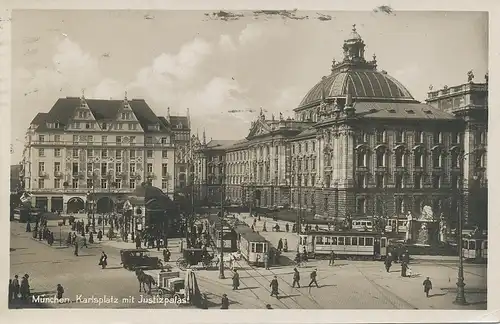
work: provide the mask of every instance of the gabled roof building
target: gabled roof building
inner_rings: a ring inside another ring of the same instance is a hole
[[[98,212],[110,211],[121,198],[134,191],[141,182],[148,182],[152,185],[161,189],[166,194],[172,196],[175,189],[175,149],[178,134],[186,134],[189,139],[189,118],[182,116],[159,117],[143,99],[128,99],[126,94],[122,100],[106,100],[85,98],[84,96],[60,98],[48,112],[38,113],[32,121],[26,135],[26,142],[23,159],[23,173],[25,190],[32,193],[33,205],[51,210],[60,210],[71,212],[88,210],[87,202],[92,202]]]

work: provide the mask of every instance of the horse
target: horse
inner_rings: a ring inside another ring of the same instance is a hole
[[[138,280],[139,284],[139,292],[142,292],[141,288],[143,288],[144,292],[146,292],[146,284],[148,288],[148,294],[151,294],[151,289],[153,285],[157,285],[156,281],[154,279],[151,275],[146,274],[142,269],[138,269],[134,272],[136,272],[136,276]]]

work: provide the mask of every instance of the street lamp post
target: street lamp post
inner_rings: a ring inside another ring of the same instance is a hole
[[[462,238],[463,206],[464,182],[464,165],[466,157],[471,153],[463,153],[460,159],[459,192],[459,205],[457,230],[458,240],[457,244],[459,257],[458,279],[456,284],[457,286],[457,293],[456,298],[454,303],[460,305],[465,305],[467,304],[465,296],[465,292],[464,287],[465,287],[464,278],[463,261],[462,248],[463,242]]]
[[[223,232],[224,226],[223,222],[224,218],[224,169],[223,171],[224,165],[222,161],[220,163],[220,170],[223,172],[220,172],[220,204],[221,202],[220,211],[220,221],[221,225],[220,232],[220,252],[219,275],[219,279],[225,279],[224,268],[224,263],[223,259],[224,255],[224,230]]]

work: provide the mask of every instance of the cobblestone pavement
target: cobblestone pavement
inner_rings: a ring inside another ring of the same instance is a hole
[[[386,272],[382,263],[373,261],[360,262],[337,260],[335,266],[328,266],[328,261],[311,260],[307,265],[299,268],[302,288],[292,288],[293,266],[274,267],[269,270],[249,267],[242,261],[235,265],[239,269],[241,286],[239,290],[232,290],[231,270],[225,269],[226,279],[218,279],[219,270],[196,270],[201,291],[206,293],[212,308],[220,307],[221,295],[226,293],[231,303],[230,308],[235,309],[263,308],[269,303],[273,308],[296,309],[486,309],[486,265],[465,265],[466,295],[469,305],[464,307],[457,306],[452,303],[455,297],[457,268],[454,264],[430,262],[414,263],[410,264],[413,274],[413,278],[402,278],[399,274],[399,265],[395,263],[390,273]],[[71,248],[50,247],[45,243],[34,240],[24,230],[24,225],[13,222],[11,226],[11,275],[29,273],[33,292],[54,294],[56,283],[61,283],[66,290],[65,295],[73,301],[56,307],[85,307],[94,308],[99,306],[95,304],[75,303],[75,297],[79,294],[86,296],[114,296],[120,299],[134,295],[136,302],[132,303],[105,304],[99,307],[125,308],[130,307],[161,308],[178,307],[171,305],[156,304],[150,305],[137,303],[140,295],[135,274],[122,268],[120,264],[119,249],[136,247],[133,243],[120,242],[107,240],[93,245],[88,249],[81,249],[81,256],[75,257]],[[279,278],[280,298],[270,297],[269,283],[275,275]],[[422,282],[426,276],[430,277],[433,283],[432,297],[426,298],[423,291]],[[321,288],[307,288],[310,272],[316,267],[318,271],[318,282]],[[108,254],[108,268],[104,271],[96,265],[102,249]],[[278,235],[289,235],[289,248],[292,248],[291,241],[296,234],[267,232],[266,235],[274,235],[277,243]],[[175,261],[181,255],[173,250],[171,265],[175,267]],[[159,256],[160,252],[151,249],[151,254]]]

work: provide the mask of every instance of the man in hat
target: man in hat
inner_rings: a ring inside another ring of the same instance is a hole
[[[311,287],[313,283],[315,284],[318,289],[319,287],[319,286],[317,282],[317,269],[316,269],[311,272],[310,277],[311,280],[308,286]]]
[[[429,293],[432,288],[432,282],[430,281],[430,277],[427,277],[425,281],[424,279],[423,285],[424,287],[424,291],[426,295],[426,297],[429,297]]]
[[[233,283],[233,290],[237,290],[238,289],[240,284],[239,279],[239,274],[235,268],[232,279]]]
[[[29,279],[29,275],[27,274],[25,274],[22,279],[20,286],[20,288],[21,296],[22,300],[27,301],[30,294],[30,287],[28,279]]]
[[[12,288],[13,286],[12,295],[12,299],[18,299],[18,298],[20,291],[20,284],[18,279],[18,275],[15,275],[15,277],[12,282]]]
[[[279,284],[277,278],[277,276],[274,276],[273,280],[270,282],[271,292],[270,296],[276,296],[276,298],[278,298],[279,290],[278,292]]]

